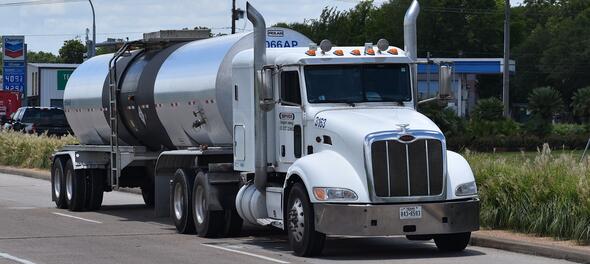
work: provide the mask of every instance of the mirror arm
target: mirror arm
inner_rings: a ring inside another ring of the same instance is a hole
[[[437,97],[433,97],[431,98],[420,101],[418,101],[418,105],[420,105],[426,103],[436,101],[440,99]]]

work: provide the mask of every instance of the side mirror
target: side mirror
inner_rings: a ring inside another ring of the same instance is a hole
[[[453,98],[452,79],[452,67],[447,65],[441,65],[439,69],[439,89],[438,100],[452,100]]]

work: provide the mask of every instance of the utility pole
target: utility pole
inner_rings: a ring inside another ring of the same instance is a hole
[[[235,34],[236,30],[237,10],[236,12],[236,0],[232,0],[232,9],[231,14],[232,23],[231,30],[231,34]]]
[[[90,5],[92,10],[93,26],[93,33],[91,46],[89,51],[91,52],[88,54],[88,58],[94,57],[96,54],[96,25],[95,20],[96,22],[95,14],[95,10],[93,5],[92,0],[89,0]]]
[[[509,89],[510,67],[510,0],[505,0],[505,12],[504,35],[504,54],[503,77],[503,115],[506,117],[510,117],[509,100]]]

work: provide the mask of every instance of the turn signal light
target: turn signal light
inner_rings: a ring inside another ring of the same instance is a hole
[[[345,53],[341,50],[336,50],[332,53],[337,56],[343,56],[344,54]]]
[[[316,56],[316,51],[314,50],[308,50],[306,53],[306,55],[311,56]]]
[[[360,56],[361,54],[360,50],[356,49],[355,49],[350,52],[351,54],[356,56]]]
[[[394,55],[398,55],[398,50],[396,48],[392,48],[388,50],[388,53]]]

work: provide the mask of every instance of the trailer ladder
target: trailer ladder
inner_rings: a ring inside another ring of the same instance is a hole
[[[121,152],[119,147],[118,124],[119,120],[118,107],[118,99],[120,92],[119,82],[117,76],[117,61],[122,57],[128,55],[130,46],[129,43],[125,43],[113,56],[109,62],[109,124],[111,129],[110,140],[110,176],[108,179],[109,186],[113,189],[118,189],[118,180],[121,175]]]

